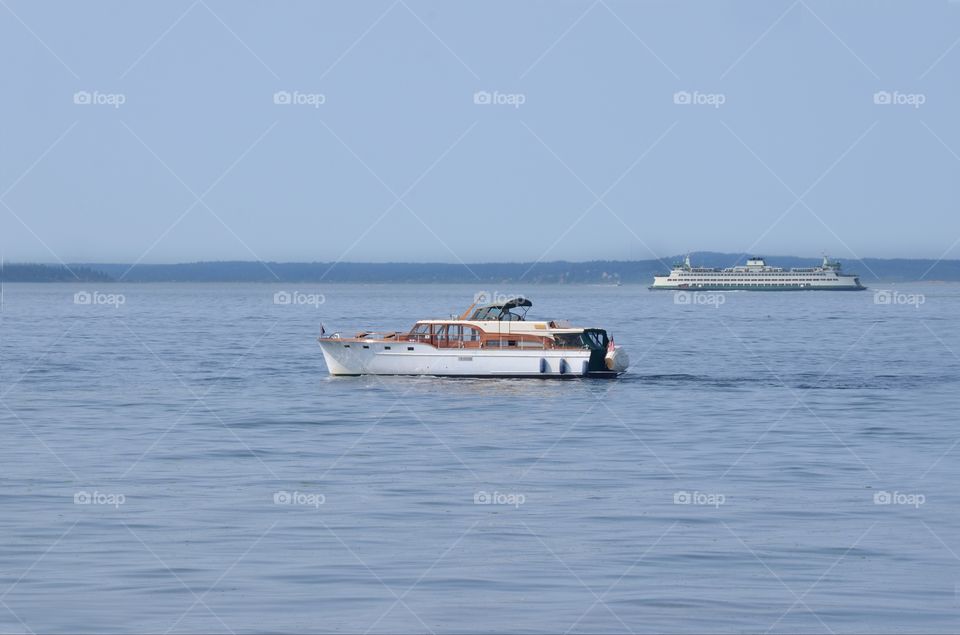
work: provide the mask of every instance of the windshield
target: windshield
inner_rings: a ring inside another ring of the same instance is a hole
[[[495,306],[493,307],[482,307],[475,311],[471,319],[477,321],[524,321],[524,314],[515,310],[504,311],[501,306]]]
[[[500,310],[498,307],[484,307],[475,311],[471,319],[476,321],[497,320],[499,316]]]

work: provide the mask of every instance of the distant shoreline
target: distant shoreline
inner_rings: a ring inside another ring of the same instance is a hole
[[[317,283],[384,283],[555,284],[651,284],[654,275],[666,273],[670,265],[680,260],[680,255],[665,258],[627,261],[610,261],[519,263],[358,263],[222,261],[169,264],[84,263],[62,265],[19,263],[4,263],[0,269],[0,281],[5,282],[213,282],[219,283],[250,282],[300,284]],[[865,284],[880,282],[960,282],[960,260],[866,258],[861,260],[842,260],[844,272],[858,273]],[[689,255],[694,265],[725,267],[744,262],[748,254],[708,252],[694,252]],[[768,264],[785,268],[816,266],[821,259],[786,256],[767,256]]]

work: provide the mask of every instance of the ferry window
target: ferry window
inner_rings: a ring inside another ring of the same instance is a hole
[[[479,334],[478,330],[472,327],[463,327],[463,341],[475,342],[479,340]]]
[[[459,341],[462,335],[462,331],[463,327],[459,325],[447,325],[447,339],[452,343],[460,342]]]

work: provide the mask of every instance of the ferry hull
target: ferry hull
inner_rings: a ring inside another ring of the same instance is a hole
[[[590,351],[523,349],[501,350],[457,348],[443,349],[426,344],[401,341],[389,344],[374,342],[367,344],[357,340],[344,341],[333,338],[320,339],[320,347],[330,374],[335,376],[354,375],[422,375],[473,377],[536,377],[555,378],[578,377],[612,377],[620,373],[607,370],[589,370]]]
[[[694,292],[699,291],[862,291],[868,288],[861,285],[846,284],[807,286],[759,286],[708,284],[700,286],[689,285],[683,286],[679,285],[655,284],[647,288],[651,290],[661,290]]]

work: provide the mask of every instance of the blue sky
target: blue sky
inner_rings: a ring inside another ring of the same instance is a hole
[[[0,111],[0,244],[5,261],[169,262],[224,259],[388,261],[456,261],[632,259],[703,250],[851,257],[960,257],[958,199],[960,167],[960,87],[960,3],[945,0],[795,1],[540,0],[467,2],[405,0],[252,2],[215,0],[148,2],[69,2],[2,0],[0,10],[5,89]]]

